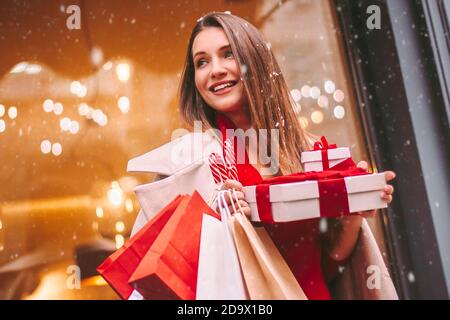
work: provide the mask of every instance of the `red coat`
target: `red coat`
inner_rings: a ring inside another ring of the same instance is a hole
[[[263,224],[277,247],[280,251],[303,290],[308,298],[316,300],[332,299],[326,283],[326,279],[332,279],[337,273],[339,265],[326,255],[322,254],[323,238],[320,233],[319,224],[320,219],[311,219],[307,220],[285,223]],[[260,174],[254,166],[249,163],[248,155],[245,153],[245,163],[241,164],[237,164],[238,177],[243,186],[253,185],[260,182],[262,178]],[[236,129],[235,125],[227,118],[221,114],[216,117],[216,124],[222,133],[222,137],[225,138],[225,129]],[[237,154],[237,144],[234,140],[235,154]],[[326,270],[323,269],[322,265],[326,266]]]

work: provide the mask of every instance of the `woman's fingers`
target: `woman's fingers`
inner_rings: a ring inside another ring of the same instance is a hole
[[[388,181],[393,180],[396,176],[395,172],[391,171],[386,171],[384,172],[385,176],[387,182]]]
[[[234,209],[232,205],[229,205],[229,209],[231,213],[235,213],[240,212],[240,209],[241,208],[243,213],[247,216],[250,217],[250,214],[251,210],[248,204],[248,203],[243,200],[239,200],[239,204],[239,205],[234,201]],[[236,209],[236,211],[233,210]],[[239,209],[239,206],[240,205],[240,207]]]
[[[229,191],[231,192],[231,196],[229,193],[226,193],[225,199],[228,206],[229,205],[231,204],[231,200],[234,199],[235,195],[234,197],[233,191]],[[243,192],[239,191],[235,191],[236,196],[238,200],[245,200],[245,196]]]
[[[394,187],[391,185],[386,185],[384,189],[384,194],[388,195],[392,195],[394,191]]]
[[[382,192],[381,198],[389,204],[391,203],[393,198],[392,195],[387,195],[383,193]]]
[[[233,189],[233,188],[237,190],[242,191],[243,186],[242,185],[239,181],[230,179],[227,179],[223,184],[221,188],[221,190],[224,190]]]

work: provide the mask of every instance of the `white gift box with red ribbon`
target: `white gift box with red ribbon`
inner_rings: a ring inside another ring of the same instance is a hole
[[[381,193],[386,184],[384,173],[352,176],[343,178],[320,181],[308,181],[260,186],[247,186],[243,188],[245,199],[251,209],[251,220],[257,222],[288,222],[323,217],[337,217],[361,211],[386,208],[388,204],[381,199]],[[340,192],[329,191],[337,188],[332,184],[339,184]],[[266,210],[268,204],[270,209]]]
[[[321,137],[321,140],[315,143],[313,150],[307,151],[302,152],[301,157],[301,161],[304,167],[304,172],[317,171],[317,172],[330,169],[348,159],[352,157],[348,147],[341,147],[337,148],[335,144],[329,144],[325,137]]]
[[[341,163],[352,156],[348,147],[339,147],[341,148],[322,150],[312,151],[308,151],[302,152],[301,157],[301,161],[304,167],[304,172],[317,171],[323,171],[329,169],[333,169],[333,167]],[[326,155],[324,158],[323,152],[326,151]],[[324,167],[324,162],[326,163]]]

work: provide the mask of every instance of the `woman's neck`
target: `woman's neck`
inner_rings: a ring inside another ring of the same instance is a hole
[[[238,128],[244,130],[244,131],[252,127],[248,114],[242,108],[238,110],[224,113],[227,118],[233,122],[237,129]]]

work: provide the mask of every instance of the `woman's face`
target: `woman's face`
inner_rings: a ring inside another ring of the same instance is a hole
[[[240,78],[240,73],[238,64],[234,57],[228,40],[222,28],[214,27],[208,27],[201,31],[194,40],[192,48],[193,61],[195,69],[195,83],[198,91],[206,103],[214,109],[223,113],[233,112],[242,108],[246,102],[246,97],[243,84]]]

